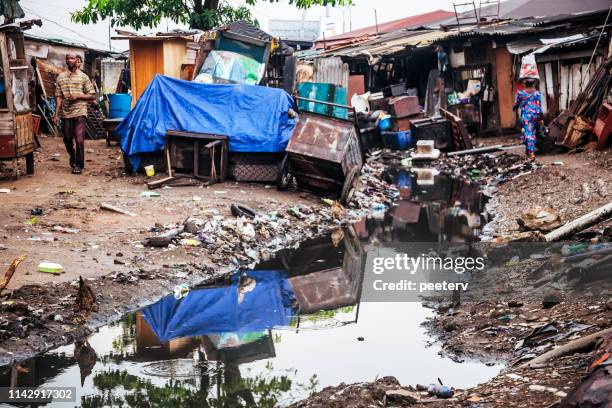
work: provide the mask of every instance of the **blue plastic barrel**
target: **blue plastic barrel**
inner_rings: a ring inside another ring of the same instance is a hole
[[[384,146],[390,149],[397,150],[405,150],[411,147],[412,143],[412,138],[410,129],[409,131],[393,132],[381,132],[381,136],[383,141]]]
[[[126,117],[129,113],[131,109],[131,94],[109,94],[109,119],[122,118]]]

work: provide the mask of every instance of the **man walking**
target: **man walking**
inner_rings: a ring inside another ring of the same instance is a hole
[[[56,111],[53,119],[55,124],[58,124],[61,117],[61,127],[66,148],[70,158],[70,165],[74,174],[81,174],[85,164],[84,153],[84,142],[87,112],[87,104],[91,101],[95,100],[95,93],[93,85],[87,75],[79,69],[79,57],[73,53],[66,54],[66,63],[68,67],[68,71],[61,72],[57,77],[56,90]]]

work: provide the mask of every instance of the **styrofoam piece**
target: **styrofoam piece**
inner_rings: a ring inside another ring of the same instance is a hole
[[[412,159],[413,161],[424,160],[435,160],[439,159],[441,153],[439,149],[433,149],[431,153],[420,153],[416,152],[412,154]]]

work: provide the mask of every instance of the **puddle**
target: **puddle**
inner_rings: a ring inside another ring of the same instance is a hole
[[[384,176],[399,186],[401,199],[398,205],[333,234],[304,242],[296,249],[282,251],[275,259],[261,263],[253,270],[239,272],[211,284],[192,288],[182,299],[168,296],[112,325],[106,326],[83,342],[59,348],[28,361],[20,372],[8,372],[0,377],[0,386],[76,386],[76,402],[47,404],[51,406],[190,406],[233,407],[249,406],[268,407],[288,405],[326,386],[371,380],[386,375],[393,375],[403,384],[429,384],[441,378],[446,384],[461,388],[473,386],[494,377],[502,367],[472,362],[458,363],[439,355],[440,346],[432,342],[421,325],[433,313],[418,302],[362,302],[362,293],[366,263],[383,248],[391,253],[398,243],[423,242],[460,244],[476,240],[484,223],[481,214],[483,199],[476,187],[444,176],[423,172],[415,174],[391,169]]]

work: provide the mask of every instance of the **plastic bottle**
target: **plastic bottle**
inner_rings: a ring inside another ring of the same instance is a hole
[[[578,243],[574,244],[568,244],[563,246],[561,250],[562,255],[564,256],[568,256],[578,254],[583,252],[587,250],[589,246],[585,243]]]
[[[430,384],[427,390],[430,395],[435,396],[439,398],[449,398],[453,396],[453,392],[451,388],[447,386],[443,385],[434,384]]]
[[[601,242],[603,243],[599,243],[591,245],[587,248],[591,251],[597,251],[611,247],[612,243]]]
[[[180,285],[175,286],[174,291],[174,296],[177,300],[182,298],[186,296],[189,292],[189,286],[185,283]]]

